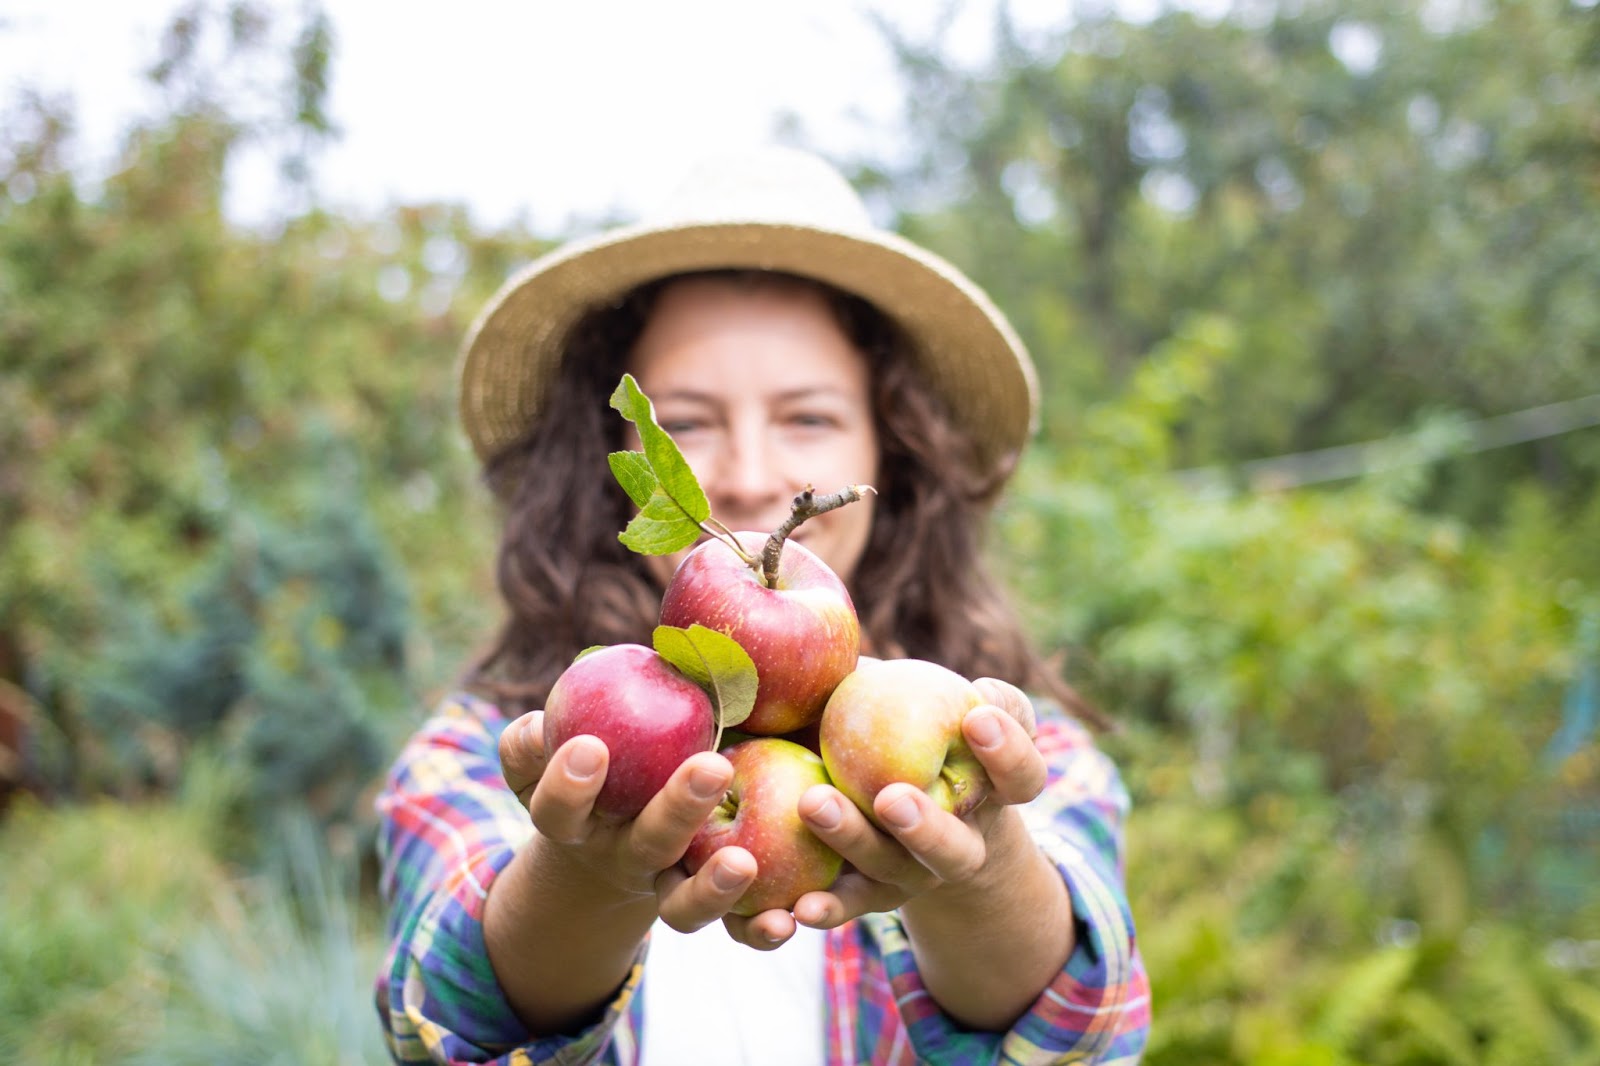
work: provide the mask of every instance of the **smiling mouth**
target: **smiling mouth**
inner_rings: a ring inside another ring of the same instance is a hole
[[[764,537],[769,535],[780,527],[789,518],[787,514],[767,523],[727,524],[730,530],[740,533],[753,533]],[[814,532],[813,526],[818,522],[818,518],[811,518],[787,536],[786,540],[804,541],[810,538]],[[707,540],[710,535],[702,532],[700,541]]]
[[[755,533],[765,538],[781,525],[781,521],[766,528],[751,526],[731,527],[736,532],[744,532]],[[787,542],[806,543],[811,539],[811,532],[802,528],[792,533],[785,538]],[[715,538],[714,534],[702,531],[694,543],[674,555],[686,554],[691,550]]]

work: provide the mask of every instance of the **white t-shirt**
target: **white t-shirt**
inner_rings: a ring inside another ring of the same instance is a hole
[[[643,989],[645,1019],[641,1038],[642,1066],[819,1066],[824,1060],[824,931],[799,926],[790,941],[773,951],[759,952],[733,941],[719,923],[692,934],[680,934],[658,921],[652,931]]]

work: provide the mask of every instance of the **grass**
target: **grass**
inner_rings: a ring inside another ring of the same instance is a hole
[[[171,1064],[229,1062],[307,1066],[382,1063],[384,1056],[369,993],[380,951],[372,917],[359,905],[352,883],[302,834],[289,833],[279,865],[247,879],[226,868],[206,847],[212,831],[191,806],[100,804],[54,809],[23,805],[0,828],[0,1061],[57,1066],[123,1061]]]

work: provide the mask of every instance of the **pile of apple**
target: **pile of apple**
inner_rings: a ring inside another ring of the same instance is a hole
[[[861,497],[862,486],[819,499],[809,489],[797,497],[790,520],[771,534],[729,531],[711,519],[671,439],[656,426],[648,400],[626,376],[611,403],[637,426],[646,450],[613,454],[612,469],[641,511],[622,539],[636,550],[675,552],[707,531],[713,535],[687,554],[666,588],[653,647],[628,644],[586,650],[557,680],[545,704],[544,737],[547,752],[580,733],[598,736],[610,751],[610,766],[594,808],[601,817],[626,821],[637,815],[683,761],[696,752],[720,748],[735,771],[726,796],[694,838],[683,860],[692,873],[724,845],[744,846],[757,861],[758,878],[732,909],[746,915],[791,906],[803,893],[831,886],[843,860],[809,831],[797,812],[799,797],[814,784],[831,783],[872,819],[874,796],[890,782],[910,782],[958,816],[976,807],[989,792],[989,779],[962,737],[961,720],[984,700],[969,681],[937,664],[914,659],[882,660],[860,656],[860,625],[845,584],[819,557],[786,536],[804,519]],[[677,533],[661,535],[676,510],[682,513]]]

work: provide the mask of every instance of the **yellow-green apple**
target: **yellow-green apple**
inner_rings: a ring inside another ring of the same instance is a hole
[[[676,768],[693,753],[711,749],[717,728],[712,703],[707,693],[660,657],[653,649],[638,644],[620,644],[588,652],[573,662],[556,680],[544,707],[544,749],[551,753],[572,737],[584,734],[596,736],[606,744],[610,756],[606,777],[595,803],[595,812],[618,821],[635,817],[666,782]]]
[[[692,550],[677,568],[664,594],[660,615],[662,625],[685,627],[697,623],[728,635],[745,649],[757,670],[758,686],[754,710],[738,728],[755,735],[776,735],[794,732],[816,721],[833,689],[857,666],[860,642],[860,625],[846,586],[817,555],[793,540],[784,542],[774,587],[766,587],[760,575],[719,538],[711,538]],[[742,545],[758,558],[768,537],[762,533],[742,532],[734,534]]]
[[[876,821],[872,802],[880,790],[892,782],[907,782],[923,790],[943,808],[959,816],[972,810],[990,793],[991,780],[965,740],[961,723],[968,711],[986,702],[972,682],[939,664],[915,659],[881,660],[866,658],[839,684],[828,701],[820,723],[820,748],[827,772],[836,787]]]
[[[723,749],[735,772],[724,800],[695,835],[683,859],[691,873],[699,869],[722,847],[738,845],[750,852],[757,864],[757,878],[731,909],[735,913],[748,916],[773,908],[789,909],[806,892],[828,888],[840,873],[843,859],[810,831],[798,814],[799,797],[812,785],[828,783],[821,757],[798,745],[778,737],[753,737]]]

